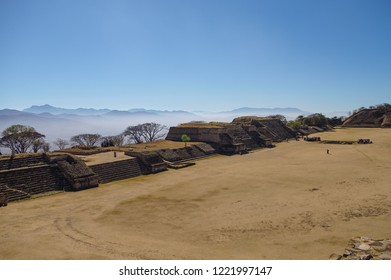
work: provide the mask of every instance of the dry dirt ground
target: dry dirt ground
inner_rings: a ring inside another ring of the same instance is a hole
[[[0,208],[0,259],[328,259],[331,253],[341,253],[352,236],[368,236],[376,239],[391,238],[391,129],[339,129],[334,132],[320,133],[316,135],[328,140],[356,140],[360,138],[370,138],[375,143],[368,145],[335,145],[292,141],[278,144],[276,148],[258,150],[246,155],[218,156],[198,161],[195,166],[106,184],[94,189],[73,193],[63,193],[20,202],[10,203],[8,207]]]

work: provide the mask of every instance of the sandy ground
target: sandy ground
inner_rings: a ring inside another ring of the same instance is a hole
[[[391,129],[340,129],[336,131],[316,134],[324,139],[337,140],[355,140],[359,138],[372,138],[374,145],[331,145],[293,141],[278,144],[276,148],[258,150],[247,155],[219,156],[197,161],[196,166],[111,183],[92,189],[75,193],[65,193],[14,203],[0,210],[0,259],[327,259],[333,253],[342,253],[351,237],[364,235],[373,238],[391,238]],[[326,155],[326,149],[330,149],[330,155]]]
[[[88,166],[98,164],[111,162],[125,160],[131,158],[123,153],[125,152],[118,151],[114,152],[115,151],[109,151],[111,152],[106,152],[92,155],[84,156],[79,156]]]

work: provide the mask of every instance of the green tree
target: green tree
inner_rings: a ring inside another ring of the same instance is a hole
[[[325,127],[327,124],[327,119],[323,114],[319,113],[314,113],[316,114],[312,114],[304,118],[303,123],[304,124],[310,126]]]
[[[335,116],[331,118],[327,118],[327,120],[328,124],[332,126],[333,127],[337,126],[342,125],[343,121],[343,117],[339,117]]]
[[[294,120],[295,121],[291,121],[287,122],[287,126],[295,130],[299,129],[302,125],[300,121]]]
[[[269,118],[275,118],[280,119],[285,125],[287,122],[287,121],[286,117],[280,114],[275,114],[277,115],[270,115],[266,117]]]
[[[18,125],[13,125],[9,127],[2,132],[2,138],[0,138],[0,145],[9,148],[13,154],[18,153],[24,153],[28,151],[33,145],[35,141],[43,142],[44,135],[37,132],[33,127],[17,124]]]
[[[184,134],[181,136],[181,141],[185,143],[185,148],[187,145],[187,141],[188,143],[191,139],[188,135]]]

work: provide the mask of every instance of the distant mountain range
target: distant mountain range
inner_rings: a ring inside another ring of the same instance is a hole
[[[307,115],[311,113],[295,108],[253,108],[245,107],[223,112],[210,112],[202,111],[190,112],[178,110],[173,111],[161,110],[151,110],[140,108],[135,108],[127,110],[119,110],[87,108],[69,109],[55,107],[47,104],[38,106],[34,105],[21,111],[9,109],[0,110],[0,132],[12,125],[17,124],[32,126],[39,132],[46,135],[46,141],[51,142],[58,138],[67,139],[75,135],[83,133],[98,133],[104,136],[116,135],[121,133],[129,126],[135,125],[147,122],[154,122],[162,124],[168,127],[192,121],[215,121],[230,122],[235,118],[241,116],[266,116],[279,114],[285,116],[288,120],[293,119],[300,115]]]
[[[68,109],[55,107],[47,104],[45,105],[34,105],[29,108],[24,109],[23,112],[33,113],[37,114],[44,113],[48,113],[56,115],[63,114],[87,115],[99,115],[107,113],[111,111],[112,110],[106,109],[98,109],[88,108]]]
[[[25,112],[37,114],[47,113],[55,115],[72,115],[87,116],[106,115],[104,114],[119,116],[139,114],[141,113],[144,114],[156,115],[163,114],[172,114],[170,113],[179,114],[192,114],[184,111],[169,111],[149,110],[141,108],[136,108],[123,111],[117,110],[104,109],[84,108],[70,109],[55,107],[47,104],[45,105],[34,105],[21,111]]]
[[[0,132],[14,124],[19,124],[32,126],[39,132],[46,135],[46,140],[50,142],[59,138],[68,139],[74,135],[82,133],[98,133],[104,136],[120,134],[129,126],[147,122],[154,122],[162,124],[168,127],[191,121],[220,121],[229,122],[236,117],[246,115],[265,116],[279,114],[286,116],[289,119],[293,119],[300,115],[308,115],[309,113],[296,108],[251,108],[245,107],[223,112],[190,112],[178,110],[173,111],[161,110],[151,110],[140,108],[135,108],[127,110],[118,110],[86,108],[68,109],[55,107],[47,104],[45,105],[35,105],[21,111],[9,109],[0,110]]]
[[[187,115],[222,114],[234,114],[232,115],[241,114],[259,114],[263,115],[267,114],[271,115],[272,114],[295,115],[308,115],[309,113],[296,108],[256,108],[244,107],[236,109],[230,111],[216,112],[208,112],[204,111],[190,112],[178,110],[174,111],[150,110],[142,108],[135,108],[121,111],[117,110],[103,109],[86,108],[68,109],[56,107],[47,104],[45,105],[34,105],[29,108],[24,109],[23,112],[38,114],[47,113],[55,115],[74,115],[85,116],[104,115],[106,114],[120,116],[131,115],[137,113],[137,114],[164,115],[176,114]]]

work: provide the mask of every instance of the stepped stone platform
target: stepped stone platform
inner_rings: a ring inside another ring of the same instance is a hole
[[[213,148],[213,147],[208,144],[204,143],[201,143],[199,144],[192,145],[197,148],[205,155],[211,155],[216,153],[216,152]]]
[[[390,109],[381,110],[377,108],[373,109],[364,109],[354,114],[346,119],[342,125],[344,127],[366,127],[371,128],[375,127],[384,128],[391,128],[391,113]]]
[[[205,157],[210,155],[215,154],[215,150],[209,145],[204,143],[200,143],[192,145],[186,147],[175,149],[163,149],[152,151],[128,151],[124,153],[127,155],[132,156],[137,158],[143,174],[148,174],[166,171],[168,167],[172,168],[173,166],[177,167],[179,166],[182,168],[188,166],[195,165],[193,164],[188,164],[174,165],[182,162],[190,160]]]
[[[140,167],[141,173],[145,175],[165,171],[167,170],[167,166],[160,156],[160,154],[156,151],[146,151],[138,152],[132,151],[128,151],[124,153],[129,156],[131,156],[137,158],[137,161]]]
[[[64,154],[62,155],[56,155],[47,157],[47,161],[52,164],[56,164],[59,171],[61,175],[66,181],[70,187],[63,188],[67,190],[77,191],[94,187],[98,187],[98,176],[79,158],[75,156],[68,154]]]
[[[61,179],[56,168],[48,165],[38,165],[40,166],[24,167],[7,170],[0,170],[0,184],[9,188],[13,190],[19,190],[27,195],[19,195],[20,199],[27,198],[33,195],[41,193],[59,190],[63,190],[64,183]],[[7,196],[11,193],[7,191],[6,195],[11,202],[13,199]],[[4,188],[0,191],[2,192],[5,190]]]
[[[36,153],[32,154],[4,155],[0,156],[0,194],[5,197],[10,201],[31,198],[32,196],[55,191],[75,191],[98,186],[97,175],[90,169],[78,158],[68,154],[48,153]]]
[[[280,120],[276,118],[265,118],[248,116],[250,117],[242,117],[234,119],[232,123],[222,123],[214,122],[210,123],[194,122],[180,125],[175,127],[171,127],[165,140],[181,141],[181,136],[185,134],[189,136],[192,141],[204,142],[212,146],[218,152],[224,154],[231,154],[247,152],[249,150],[264,147],[273,147],[272,142],[278,142],[295,137],[296,133],[289,128]]]
[[[98,164],[88,166],[98,175],[99,183],[108,183],[114,181],[126,179],[142,175],[141,174],[141,170],[138,162],[136,158],[128,158],[130,159],[118,160],[113,162],[109,162]]]
[[[268,118],[249,116],[244,117],[240,117],[233,120],[233,123],[241,124],[243,127],[247,128],[247,131],[256,131],[263,136],[262,139],[270,139],[274,142],[279,142],[296,137],[296,133],[286,126],[280,119],[276,118]]]
[[[10,156],[0,156],[0,170],[6,170],[24,167],[29,166],[41,165],[45,163],[44,155],[42,154],[24,154],[26,155]]]
[[[8,202],[19,200],[26,199],[30,198],[32,196],[28,193],[20,190],[19,189],[11,188],[6,185],[0,185],[0,193],[6,198]]]

